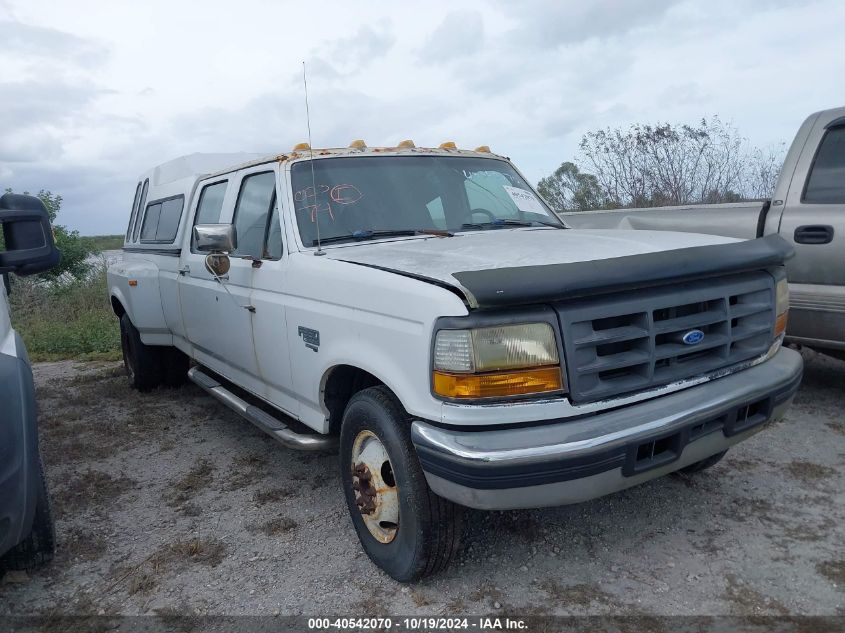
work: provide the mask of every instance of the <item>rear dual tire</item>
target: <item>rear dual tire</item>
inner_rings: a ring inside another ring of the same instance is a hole
[[[130,386],[142,392],[147,392],[162,384],[172,387],[177,387],[185,382],[189,365],[189,359],[184,353],[174,347],[152,346],[146,345],[141,341],[139,333],[126,313],[120,318],[121,342],[124,363]]]
[[[409,582],[438,572],[448,566],[458,549],[463,527],[463,508],[434,494],[428,486],[410,438],[410,420],[398,401],[385,386],[367,388],[353,396],[344,413],[340,436],[340,463],[343,488],[354,528],[365,551],[372,561],[395,580]]]

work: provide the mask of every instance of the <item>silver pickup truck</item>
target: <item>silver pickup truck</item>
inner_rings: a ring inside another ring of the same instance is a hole
[[[748,239],[778,234],[793,245],[796,255],[787,265],[791,302],[786,341],[800,343],[837,356],[845,356],[845,107],[814,113],[805,120],[791,144],[771,199],[764,202],[593,211],[563,214],[564,221],[575,229],[605,229],[610,228],[679,231],[717,235]]]

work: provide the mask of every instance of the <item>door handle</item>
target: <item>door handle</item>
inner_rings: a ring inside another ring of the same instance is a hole
[[[829,225],[804,225],[796,228],[794,234],[794,241],[799,244],[818,245],[830,243],[833,239],[834,233],[834,228]]]
[[[183,267],[178,269],[178,273],[183,276],[189,274],[190,274],[190,266],[187,265]]]

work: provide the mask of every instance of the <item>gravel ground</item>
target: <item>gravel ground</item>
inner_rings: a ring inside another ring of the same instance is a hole
[[[691,477],[668,477],[598,500],[564,508],[496,513],[471,512],[464,548],[457,563],[442,575],[408,587],[395,582],[374,568],[360,549],[343,502],[335,457],[289,452],[191,386],[141,395],[127,389],[117,364],[45,363],[36,366],[44,456],[57,520],[58,552],[53,564],[32,574],[8,573],[0,586],[0,614],[142,614],[153,613],[337,615],[494,613],[547,614],[845,615],[845,421],[845,363],[805,351],[805,381],[787,418],[736,448],[715,468]]]

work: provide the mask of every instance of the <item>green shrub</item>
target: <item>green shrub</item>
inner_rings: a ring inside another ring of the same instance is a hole
[[[13,287],[10,299],[13,325],[21,335],[26,345],[31,359],[35,361],[70,359],[91,360],[115,360],[121,358],[119,325],[109,302],[104,264],[97,264],[86,278],[51,282],[30,278],[13,278]]]

